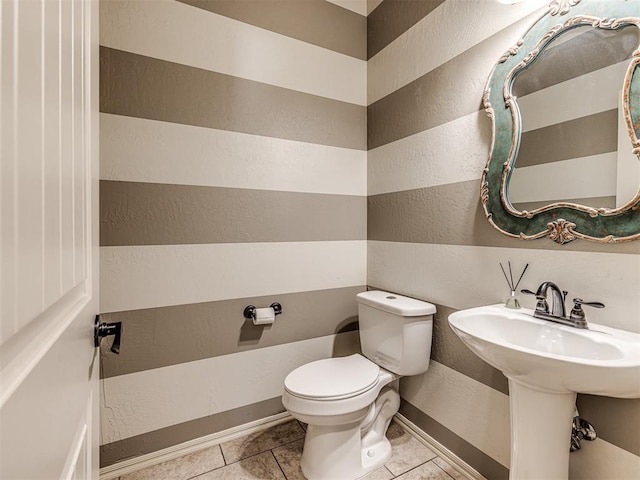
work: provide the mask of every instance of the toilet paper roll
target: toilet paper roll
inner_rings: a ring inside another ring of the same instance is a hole
[[[255,308],[255,315],[253,321],[254,325],[268,325],[273,323],[275,319],[275,313],[274,308],[270,307],[264,308]]]

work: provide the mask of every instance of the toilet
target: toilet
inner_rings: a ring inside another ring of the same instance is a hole
[[[382,291],[368,291],[357,294],[361,346],[363,354],[314,361],[293,370],[285,379],[282,400],[284,406],[294,418],[308,424],[301,461],[302,471],[308,480],[355,480],[380,467],[391,458],[391,447],[385,435],[390,422],[400,405],[399,377],[425,373],[429,366],[435,305],[415,299]]]

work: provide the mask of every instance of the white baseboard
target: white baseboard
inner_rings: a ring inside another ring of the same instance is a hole
[[[112,480],[124,475],[168,461],[178,458],[202,449],[207,448],[270,428],[294,419],[288,412],[278,414],[195,439],[176,445],[117,463],[100,469],[100,480]]]
[[[114,480],[121,476],[181,457],[199,450],[210,447],[264,430],[294,419],[287,411],[275,415],[192,440],[154,452],[123,461],[100,469],[100,480]],[[487,480],[483,476],[453,453],[399,413],[394,418],[405,430],[451,464],[468,480]]]
[[[403,428],[449,463],[462,475],[469,480],[488,480],[456,455],[418,427],[412,422],[402,415],[398,413],[394,418]]]

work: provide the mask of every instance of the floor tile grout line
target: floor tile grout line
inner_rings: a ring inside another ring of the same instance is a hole
[[[290,444],[304,439],[304,436],[302,437],[291,440],[288,441],[277,446],[271,448],[271,450],[273,450],[281,447],[286,445],[290,445]]]
[[[269,450],[269,451],[274,459],[276,463],[276,464],[282,473],[285,480],[288,480],[288,478],[282,467],[278,461],[278,460],[273,451],[273,449]]]
[[[196,479],[201,476],[220,469],[221,468],[225,468],[226,464],[225,462],[222,466],[213,468],[214,469],[208,470],[207,470],[198,474],[187,478],[186,480],[191,480]],[[209,448],[213,448],[217,447],[219,450],[222,457],[224,463],[224,456],[221,448],[219,444]],[[199,451],[203,451],[208,449],[203,449]],[[185,458],[183,457],[185,456],[181,457],[179,458]]]
[[[288,441],[271,448],[266,449],[241,458],[232,462],[227,463],[221,448],[221,452],[223,456],[225,463],[222,467],[218,467],[212,470],[211,471],[238,463],[247,459],[252,458],[258,455],[263,454],[277,448],[293,443],[302,439],[304,437],[300,437],[293,440]]]
[[[422,466],[423,466],[428,463],[431,463],[437,468],[444,473],[447,477],[452,479],[455,480],[455,478],[453,477],[436,463],[433,460],[436,458],[442,458],[437,455],[431,459],[424,462],[410,469],[397,476],[393,478],[396,479],[408,473],[413,470],[415,470]]]
[[[225,467],[228,464],[222,448],[222,444],[220,444],[217,446],[221,449],[220,450]]]
[[[449,477],[454,480],[456,478],[451,475],[439,465],[435,462],[433,460],[436,458],[442,458],[438,456],[437,455],[434,459],[430,460],[434,465],[442,471]]]
[[[419,468],[420,467],[430,462],[432,462],[433,459],[434,458],[438,457],[436,456],[429,460],[423,462],[415,466],[404,472],[403,472],[399,475],[392,477],[395,479],[407,474],[408,473]],[[434,465],[436,465],[437,466],[438,465],[434,463]],[[445,474],[447,473],[445,472],[444,472]],[[392,474],[393,476],[393,471]]]

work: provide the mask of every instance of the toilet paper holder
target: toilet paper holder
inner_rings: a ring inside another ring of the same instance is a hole
[[[249,305],[245,307],[243,314],[246,319],[254,320],[256,313],[256,307],[253,305]],[[278,315],[282,313],[282,307],[280,303],[274,302],[270,306],[274,311],[275,315]]]

